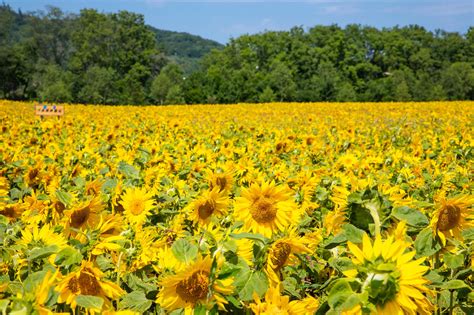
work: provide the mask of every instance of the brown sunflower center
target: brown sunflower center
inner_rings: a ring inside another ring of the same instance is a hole
[[[209,280],[209,274],[206,272],[201,270],[194,273],[187,279],[183,280],[179,282],[176,288],[176,292],[180,297],[182,299],[187,302],[195,303],[199,300],[203,299],[207,296],[208,292]]]
[[[285,243],[279,243],[275,245],[275,248],[273,252],[273,256],[271,260],[275,267],[275,270],[278,270],[283,267],[287,260],[291,252],[291,247],[289,244]]]
[[[98,187],[90,186],[92,187],[88,187],[86,191],[87,194],[90,195],[94,196],[98,195],[99,191]]]
[[[2,210],[0,210],[0,214],[4,216],[12,218],[16,218],[17,216],[14,208],[12,207],[7,207]]]
[[[89,217],[90,213],[90,209],[89,207],[85,207],[85,208],[74,211],[71,216],[71,226],[76,229],[82,227],[87,221]]]
[[[446,231],[454,228],[458,226],[461,216],[461,211],[459,207],[455,205],[446,205],[441,211],[439,215],[437,227],[439,231]]]
[[[210,216],[212,215],[215,210],[215,206],[213,202],[209,200],[208,199],[205,203],[201,204],[198,208],[198,213],[200,218],[204,220],[205,220]]]
[[[67,285],[68,289],[74,294],[79,292],[79,285],[78,280],[74,277],[72,278],[71,278]]]
[[[268,223],[273,221],[276,217],[277,212],[277,208],[275,207],[274,202],[271,198],[261,197],[255,201],[250,210],[251,216],[252,214],[253,219],[259,223]]]
[[[116,212],[120,212],[120,213],[124,211],[124,208],[122,204],[122,199],[123,198],[119,197],[116,202],[117,204],[114,208]]]
[[[35,179],[38,175],[39,173],[38,169],[35,168],[31,170],[30,171],[28,174],[29,179],[31,180]]]
[[[62,214],[66,207],[65,206],[62,202],[58,201],[57,200],[54,204],[54,209],[60,214]]]
[[[226,187],[227,183],[227,179],[224,177],[217,177],[216,180],[216,184],[220,189],[220,191],[223,191]]]
[[[83,295],[90,295],[97,296],[100,292],[100,285],[97,280],[96,277],[92,276],[88,270],[89,269],[86,269],[79,275],[78,280],[78,284]]]
[[[134,200],[130,205],[130,210],[133,215],[139,215],[143,212],[144,208],[144,206],[143,202],[139,200]]]
[[[279,152],[280,152],[286,149],[287,144],[285,143],[280,142],[278,143],[277,143],[276,147],[276,151]]]

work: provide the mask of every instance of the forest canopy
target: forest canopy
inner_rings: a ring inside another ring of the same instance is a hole
[[[146,24],[142,15],[126,11],[115,13],[102,13],[92,9],[82,9],[79,14],[69,14],[50,6],[46,12],[25,13],[14,11],[6,4],[0,6],[0,98],[22,100],[103,104],[174,104],[294,101],[414,101],[474,99],[474,28],[470,27],[465,34],[440,30],[432,32],[418,25],[377,29],[373,27],[360,25],[299,27],[295,27],[288,31],[270,31],[231,39],[225,46],[188,34],[156,30]]]

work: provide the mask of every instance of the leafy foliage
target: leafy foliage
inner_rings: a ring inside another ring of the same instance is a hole
[[[0,83],[0,98],[17,99],[33,99],[42,101],[107,104],[121,104],[224,103],[290,101],[300,102],[315,101],[399,101],[474,100],[474,28],[470,28],[463,34],[441,31],[431,32],[417,25],[379,29],[358,25],[336,26],[314,26],[306,31],[298,26],[288,31],[268,32],[231,39],[225,46],[190,34],[159,30],[145,25],[143,15],[125,11],[106,14],[90,9],[84,9],[78,14],[67,14],[52,6],[46,13],[24,13],[12,11],[8,5],[1,5],[0,10],[0,74],[3,79]],[[180,73],[178,81],[170,72]]]

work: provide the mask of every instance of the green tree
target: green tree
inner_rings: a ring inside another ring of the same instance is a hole
[[[335,100],[339,102],[349,102],[356,101],[357,99],[357,95],[352,85],[348,82],[344,82],[337,87],[337,91],[335,96]]]
[[[276,101],[277,97],[271,88],[271,87],[268,86],[260,93],[258,101],[262,103],[267,103]]]
[[[322,62],[319,66],[315,75],[311,78],[312,88],[314,91],[314,96],[317,100],[322,101],[334,101],[336,97],[337,87],[340,81],[337,71],[333,64],[329,62]]]
[[[184,97],[183,92],[181,88],[183,81],[183,74],[181,68],[177,64],[171,63],[164,67],[158,76],[156,76],[151,85],[150,91],[150,95],[153,101],[157,102],[161,104],[169,103],[169,101],[179,100],[180,102],[184,102]],[[179,94],[179,97],[176,96]]]
[[[447,96],[451,100],[462,100],[473,99],[474,95],[474,71],[470,63],[464,62],[457,62],[452,64],[448,67],[442,72],[442,84]]]
[[[41,101],[56,102],[70,102],[73,100],[72,93],[72,84],[73,78],[71,73],[63,71],[58,65],[52,64],[47,64],[41,67],[41,71],[36,76],[36,80],[35,84],[37,87],[38,96]]]
[[[432,77],[428,73],[423,72],[419,76],[417,80],[415,81],[413,91],[413,99],[416,101],[428,101],[445,100],[446,96],[445,92],[442,86],[437,79]]]
[[[409,86],[410,86],[412,81],[411,78],[411,74],[409,70],[396,70],[392,72],[388,78],[388,83],[392,92],[384,98],[385,100],[398,101],[408,101],[412,100],[412,95],[411,95]]]
[[[326,26],[318,25],[307,30],[297,26],[287,31],[269,31],[253,35],[244,35],[231,40],[224,46],[191,35],[157,30],[146,25],[142,15],[131,12],[101,13],[96,10],[86,9],[77,14],[64,13],[58,8],[50,7],[44,12],[23,13],[14,11],[7,5],[0,5],[0,97],[15,99],[34,99],[38,98],[65,99],[76,102],[141,104],[146,102],[171,103],[180,102],[195,103],[229,103],[267,101],[335,101],[358,100],[367,101],[465,99],[474,99],[472,67],[474,63],[474,27],[469,28],[466,34],[441,31],[431,32],[417,25],[377,29],[373,27],[352,24],[342,27],[335,25]]]
[[[78,98],[82,103],[103,104],[117,104],[120,92],[116,83],[118,77],[114,69],[110,68],[104,68],[97,66],[91,66],[83,76],[84,82],[81,89],[78,94]]]
[[[279,59],[276,59],[271,62],[270,66],[270,70],[267,79],[275,94],[275,95],[279,101],[288,101],[292,100],[296,90],[296,85],[294,81],[291,69],[284,62]]]
[[[141,64],[135,64],[119,83],[121,90],[119,101],[120,103],[129,104],[144,104],[147,98],[148,92],[146,89],[147,84],[146,83],[150,76],[150,72],[148,68]]]
[[[17,99],[23,99],[26,95],[26,90],[31,79],[31,74],[32,70],[19,45],[10,47],[6,46],[0,46],[0,98]]]
[[[165,99],[165,104],[181,104],[185,103],[182,90],[180,86],[178,85],[173,85],[168,91],[168,92]]]

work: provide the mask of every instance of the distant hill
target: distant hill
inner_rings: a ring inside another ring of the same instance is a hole
[[[201,58],[213,49],[220,49],[224,47],[223,45],[215,41],[203,38],[199,36],[183,32],[177,32],[157,29],[150,26],[148,27],[156,34],[159,50],[163,52],[167,56],[181,65],[185,73],[190,73],[197,69],[200,58]]]
[[[157,29],[150,26],[150,28],[156,35],[159,47],[166,55],[182,57],[196,58],[200,58],[209,52],[213,49],[218,49],[223,47],[223,45],[215,41],[203,38],[199,36],[183,32],[177,32]]]
[[[158,48],[167,58],[179,64],[187,75],[198,69],[199,64],[199,60],[213,49],[220,49],[225,46],[213,40],[206,39],[199,36],[183,32],[178,32],[158,29],[149,25],[147,26],[156,36]],[[29,12],[25,14],[20,11],[14,11],[8,5],[4,4],[0,6],[0,38],[4,37],[12,42],[17,42],[23,39],[29,31],[24,29],[31,29],[35,22],[35,18],[41,18],[40,12]],[[74,14],[67,14],[68,20],[73,21],[78,17]]]

